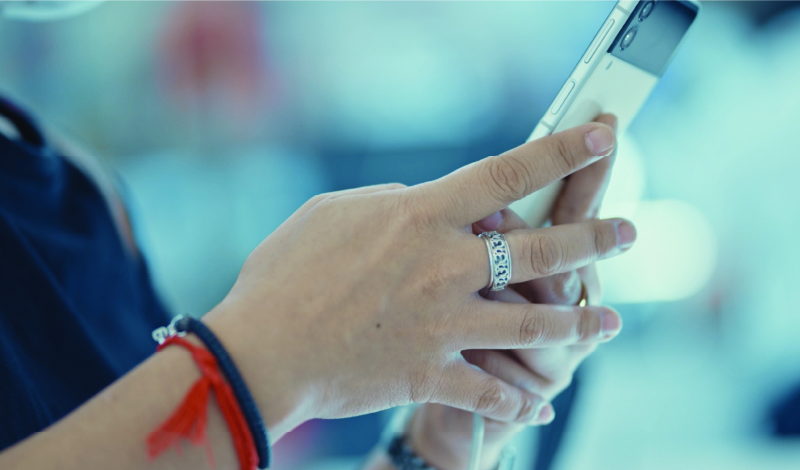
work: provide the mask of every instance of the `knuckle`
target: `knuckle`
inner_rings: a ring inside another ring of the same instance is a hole
[[[585,308],[580,310],[577,328],[578,338],[579,341],[586,341],[600,336],[601,330],[601,323],[600,319],[604,308],[597,309]]]
[[[530,253],[532,270],[534,274],[540,277],[544,277],[552,275],[558,272],[562,266],[563,252],[562,245],[554,238],[549,236],[541,235],[533,238]]]
[[[313,199],[317,199],[311,207],[311,209],[315,211],[320,210],[325,210],[338,207],[341,203],[340,198],[336,196],[332,193],[320,194]]]
[[[547,322],[544,316],[531,312],[526,314],[520,326],[518,340],[521,347],[533,347],[541,343],[546,339],[549,332]]]
[[[463,253],[454,249],[447,248],[441,249],[441,245],[437,243],[436,248],[429,248],[418,249],[420,258],[426,259],[424,272],[416,275],[416,279],[409,283],[415,293],[426,299],[435,299],[439,300],[452,295],[453,285],[461,285],[468,270],[463,263],[455,262]],[[451,304],[454,311],[456,306]]]
[[[330,195],[330,193],[322,193],[324,194],[319,194],[313,197],[307,201],[304,205],[305,208],[312,208],[316,206],[321,202],[327,199]]]
[[[604,234],[602,228],[595,226],[593,232],[593,244],[594,254],[597,255],[601,254],[605,252],[604,247],[606,243],[604,238]]]
[[[502,408],[508,397],[506,392],[499,379],[493,377],[486,380],[484,390],[479,397],[474,411],[481,413],[496,413]]]
[[[534,402],[530,397],[525,396],[522,400],[521,406],[517,413],[515,421],[522,422],[528,422],[535,418],[533,415],[535,411]]]
[[[561,138],[554,138],[553,153],[559,174],[570,173],[577,167],[575,154],[565,140]]]
[[[404,228],[410,228],[417,231],[424,230],[433,226],[437,221],[436,216],[427,210],[428,205],[409,192],[404,192],[397,197],[394,204],[392,218],[396,221],[398,226]]]
[[[599,221],[593,224],[594,231],[593,244],[596,256],[601,256],[613,250],[616,246],[616,231],[612,222],[601,222]]]
[[[575,302],[575,298],[579,295],[580,283],[576,273],[573,271],[568,273],[559,273],[547,278],[549,282],[549,287],[547,295],[548,299],[548,303],[562,305],[566,305]]]
[[[329,198],[332,196],[332,193],[328,192],[329,193],[325,193],[319,194],[311,198],[310,202],[317,204],[320,202]]]
[[[490,157],[488,161],[488,182],[490,194],[500,200],[506,202],[510,202],[523,198],[527,193],[527,189],[530,183],[530,176],[525,164],[513,156],[507,155]]]
[[[436,298],[446,292],[448,286],[452,285],[455,276],[453,276],[451,270],[441,265],[430,268],[426,274],[420,278],[420,286],[421,294],[426,298]]]
[[[435,372],[433,367],[424,367],[412,373],[409,379],[409,398],[414,403],[426,403],[432,400],[439,386],[441,375]]]

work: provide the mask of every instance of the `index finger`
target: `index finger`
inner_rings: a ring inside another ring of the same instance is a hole
[[[617,149],[615,148],[611,155],[598,161],[571,175],[566,179],[565,184],[551,211],[551,222],[556,225],[579,222],[597,217],[601,204],[607,188],[615,158]],[[602,114],[596,118],[596,122],[600,122],[609,125],[616,133],[617,121],[616,116],[609,114]]]
[[[529,142],[498,156],[489,157],[461,169],[425,186],[425,190],[435,192],[442,197],[433,198],[440,202],[435,210],[458,226],[470,224],[484,218],[533,192],[586,166],[611,153],[616,145],[613,129],[605,124],[595,122],[576,127]]]

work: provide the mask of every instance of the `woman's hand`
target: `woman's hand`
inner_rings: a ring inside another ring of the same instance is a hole
[[[611,155],[591,165],[569,177],[551,212],[550,220],[554,226],[583,222],[597,218],[607,188],[616,154],[616,148]],[[498,301],[523,301],[520,295],[532,303],[575,305],[580,301],[583,288],[590,304],[600,304],[602,297],[602,289],[596,267],[593,263],[576,270],[534,280],[514,286],[515,292],[508,291],[493,293]],[[534,348],[514,351],[513,355],[535,375],[529,380],[536,384],[535,389],[550,401],[571,383],[573,373],[581,363],[597,347],[595,343],[551,348]],[[526,228],[527,224],[512,212],[505,210],[494,229],[502,232]],[[616,130],[617,119],[612,115],[605,114],[598,117],[597,121],[608,125]],[[633,242],[636,236],[635,231],[625,236]],[[473,229],[478,232],[486,221],[481,221]],[[478,352],[473,362],[485,360]],[[632,225],[624,229],[634,230]]]
[[[616,148],[611,155],[570,176],[554,206],[550,218],[553,226],[583,222],[597,218],[607,188],[616,154]],[[596,349],[596,344],[571,345],[557,348],[539,348],[513,351],[516,358],[535,373],[537,385],[535,389],[550,400],[566,388],[571,381],[574,372],[584,359]],[[516,291],[533,303],[575,305],[580,301],[583,288],[589,304],[599,304],[602,300],[602,289],[596,266],[592,263],[576,270],[530,281],[519,286]],[[526,227],[525,223],[512,213],[502,220],[502,230],[514,230]],[[617,119],[612,115],[605,114],[598,117],[597,121],[609,125],[616,131]],[[624,228],[632,230],[626,237],[632,241],[637,237],[631,224]]]
[[[471,350],[463,352],[464,357],[471,363],[513,385],[524,388],[543,398],[540,413],[534,425],[549,424],[555,416],[552,406],[547,403],[568,386],[577,367],[595,349],[597,342],[575,345],[502,351],[492,350]],[[411,444],[417,453],[437,468],[443,470],[465,468],[471,442],[472,417],[470,413],[443,405],[427,404],[416,411],[409,428]],[[506,302],[575,305],[581,300],[583,286],[591,303],[600,303],[601,289],[595,265],[591,264],[580,269],[522,283],[500,292],[491,292],[486,295],[492,299]],[[596,218],[609,180],[615,153],[570,176],[551,213],[551,221],[556,225],[580,222]],[[494,468],[501,451],[514,434],[524,429],[524,425],[488,420],[481,468]],[[529,227],[512,211],[506,209],[474,224],[473,229],[474,234],[492,230],[506,232]],[[610,115],[602,115],[596,119],[616,129],[616,119]]]
[[[595,162],[612,152],[616,142],[611,127],[595,122],[532,142],[495,157],[490,157],[433,182],[409,188],[398,185],[384,185],[319,196],[307,203],[252,252],[229,295],[206,318],[238,363],[275,438],[307,419],[351,416],[414,402],[433,402],[477,412],[500,421],[534,423],[543,398],[469,365],[460,354],[462,350],[542,347],[597,343],[613,337],[621,327],[618,313],[603,307],[559,307],[488,300],[477,294],[489,281],[489,265],[484,242],[472,234],[471,225],[530,193]],[[531,230],[511,230],[506,233],[513,264],[513,284],[571,271],[624,251],[631,241],[624,236],[632,231],[629,221],[614,219]]]

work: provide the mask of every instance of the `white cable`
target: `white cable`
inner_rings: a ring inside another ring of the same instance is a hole
[[[467,470],[479,470],[485,429],[484,420],[482,416],[474,412],[473,417],[473,424],[471,444],[470,454],[468,463]]]

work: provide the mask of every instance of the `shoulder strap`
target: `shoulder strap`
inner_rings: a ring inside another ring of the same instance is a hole
[[[9,101],[0,96],[0,114],[10,121],[17,129],[21,138],[30,144],[39,147],[45,147],[45,140],[42,134],[39,130],[34,121],[29,115]]]

